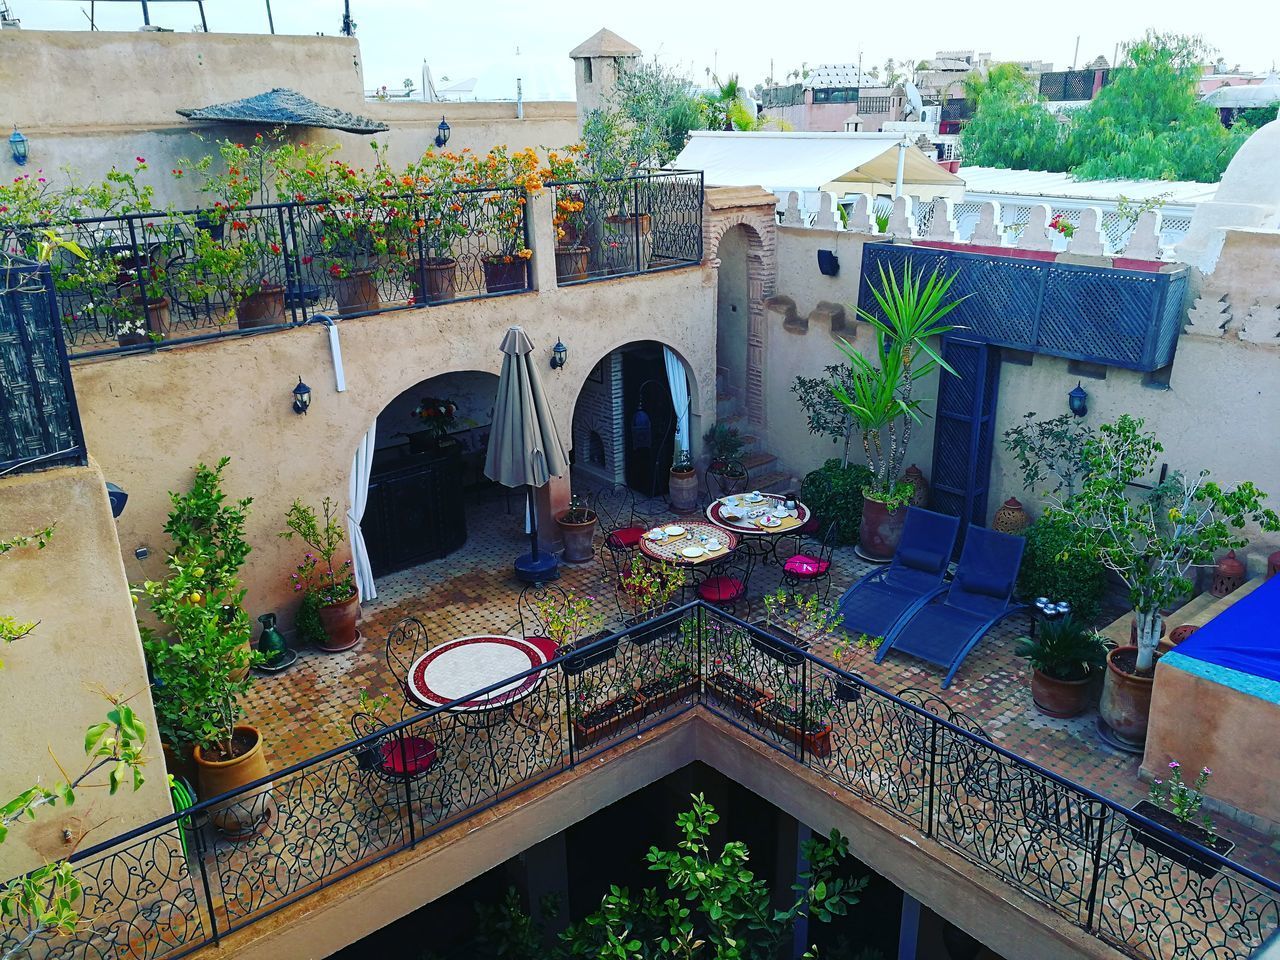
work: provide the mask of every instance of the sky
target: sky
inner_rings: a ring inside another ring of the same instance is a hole
[[[779,79],[802,64],[863,61],[864,69],[889,59],[922,59],[939,50],[979,49],[1005,59],[1050,61],[1061,70],[1104,54],[1111,61],[1116,45],[1149,29],[1202,35],[1230,65],[1266,72],[1280,59],[1280,1],[1274,0],[1229,0],[1221,9],[1202,0],[1164,0],[1156,5],[1129,0],[1074,0],[1054,3],[1001,0],[916,0],[909,4],[868,5],[812,3],[794,18],[778,14],[781,4],[741,0],[731,4],[669,0],[603,4],[596,0],[563,0],[547,5],[501,0],[478,3],[429,3],[424,0],[350,0],[364,63],[366,87],[400,87],[407,77],[420,86],[424,59],[437,83],[485,74],[518,54],[552,71],[570,98],[573,78],[567,52],[603,26],[703,83],[711,70],[723,77],[735,72],[750,86],[772,74]],[[270,0],[277,33],[338,35],[342,19],[342,0]],[[6,0],[27,29],[86,29],[90,0]],[[205,0],[205,12],[212,32],[267,33],[267,0]],[[142,22],[140,2],[97,2],[95,12],[100,29],[136,29]],[[152,23],[188,32],[200,20],[194,2],[151,3]]]

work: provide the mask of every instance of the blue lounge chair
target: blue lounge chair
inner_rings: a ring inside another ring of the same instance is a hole
[[[841,628],[854,636],[865,634],[874,637],[888,637],[899,623],[943,589],[943,582],[959,527],[958,518],[911,506],[907,513],[901,539],[891,563],[861,578],[842,596],[838,608],[843,618]]]
[[[935,602],[920,605],[887,636],[876,657],[878,663],[893,649],[948,668],[940,687],[947,688],[964,659],[990,629],[1002,619],[1025,608],[1011,601],[1025,542],[1022,538],[971,525],[967,528],[964,546],[954,577],[945,591],[932,598]]]

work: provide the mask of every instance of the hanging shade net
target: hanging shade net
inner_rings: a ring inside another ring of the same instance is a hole
[[[532,491],[568,470],[568,457],[558,434],[532,355],[533,345],[519,326],[508,329],[501,346],[503,358],[485,464],[485,476],[507,487],[527,487],[531,552],[515,561],[516,574],[523,579],[533,581],[552,579],[558,575],[555,555],[540,550]]]
[[[179,109],[177,113],[191,120],[228,122],[251,125],[278,126],[299,126],[332,129],[361,134],[380,132],[390,129],[386,124],[341,109],[323,105],[290,88],[277,88],[244,99],[197,108]]]

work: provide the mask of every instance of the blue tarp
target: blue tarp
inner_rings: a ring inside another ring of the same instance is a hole
[[[1256,589],[1248,596],[1233,604],[1194,633],[1175,649],[1179,655],[1280,683],[1280,576],[1276,576]]]

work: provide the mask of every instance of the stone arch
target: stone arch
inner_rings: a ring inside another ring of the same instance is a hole
[[[776,230],[776,195],[758,188],[720,188],[708,190],[704,216],[704,260],[719,269],[718,251],[722,240],[731,229],[741,229],[747,237],[748,322],[745,402],[748,419],[753,424],[763,426],[766,422],[765,390],[766,340],[767,322],[765,301],[775,294],[777,280]]]

